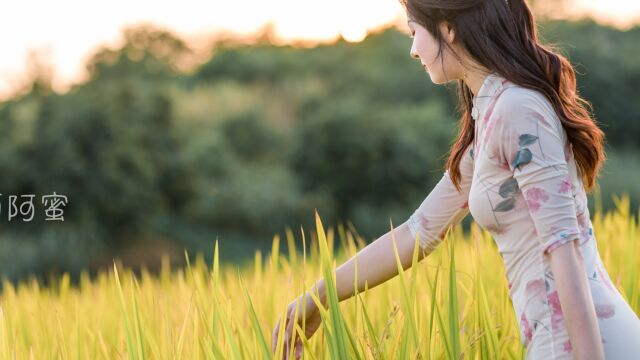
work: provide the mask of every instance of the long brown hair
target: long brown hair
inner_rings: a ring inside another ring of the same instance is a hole
[[[552,104],[568,136],[586,191],[590,192],[596,184],[596,179],[605,159],[603,131],[599,128],[591,114],[592,105],[577,94],[575,73],[571,63],[551,46],[542,45],[538,40],[535,18],[524,0],[399,0],[406,10],[408,16],[429,31],[439,43],[438,57],[442,57],[442,48],[446,45],[455,53],[444,39],[437,25],[442,21],[447,21],[454,30],[457,38],[476,62],[504,77],[515,84],[541,92]],[[465,149],[473,142],[474,128],[471,116],[473,93],[462,80],[457,80],[458,98],[458,110],[462,115],[459,121],[459,130],[446,164],[453,182],[459,192],[461,178],[459,166]]]

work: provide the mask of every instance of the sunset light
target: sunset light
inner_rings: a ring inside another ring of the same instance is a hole
[[[405,13],[397,0],[354,0],[350,1],[330,0],[319,2],[286,0],[241,2],[202,2],[186,0],[177,8],[174,3],[145,0],[133,2],[116,0],[98,9],[86,2],[78,0],[64,0],[57,2],[37,2],[33,0],[12,3],[7,10],[0,13],[0,31],[3,35],[3,55],[0,59],[0,99],[25,81],[25,65],[29,52],[35,50],[48,55],[47,59],[54,67],[54,88],[63,91],[74,81],[81,81],[85,75],[84,64],[97,47],[107,44],[118,46],[123,27],[145,22],[164,27],[175,32],[186,39],[199,38],[222,31],[248,35],[256,32],[266,24],[272,24],[278,42],[284,43],[299,39],[320,42],[332,41],[341,36],[349,42],[361,42],[372,29],[392,23],[401,23]],[[572,17],[590,14],[605,22],[624,27],[637,22],[640,15],[640,2],[624,0],[576,0],[576,5],[571,7]]]

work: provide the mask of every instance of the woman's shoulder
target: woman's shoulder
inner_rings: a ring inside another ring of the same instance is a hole
[[[527,142],[518,137],[523,134],[531,134],[537,136],[545,133],[554,138],[562,139],[566,136],[561,122],[551,103],[542,92],[522,86],[510,84],[500,95],[496,101],[492,117],[492,122],[496,132],[501,135],[496,136],[496,140],[505,141],[503,137],[509,138],[516,137],[518,140],[510,140],[518,144],[522,141]]]
[[[553,107],[551,103],[541,91],[529,88],[509,82],[501,93],[498,99],[496,99],[495,110],[498,113],[504,113],[512,115],[522,114],[523,111],[529,111],[544,112],[549,111],[553,112]]]
[[[561,131],[561,122],[551,102],[541,91],[510,83],[509,83],[496,101],[493,113],[492,115],[501,118],[502,126],[510,127],[523,125],[523,122],[536,123],[540,123],[540,120],[545,125],[550,127],[557,131]]]

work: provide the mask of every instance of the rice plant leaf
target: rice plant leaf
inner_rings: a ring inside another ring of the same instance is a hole
[[[370,335],[369,338],[373,340],[374,344],[373,344],[376,349],[379,347],[379,343],[377,338],[375,335],[375,331],[365,306],[361,299],[360,300],[360,304],[362,312],[362,315],[365,321],[369,335]],[[360,294],[355,295],[359,298],[360,298]]]
[[[146,355],[144,350],[142,332],[141,326],[141,322],[139,316],[139,312],[136,299],[134,290],[140,290],[136,279],[132,275],[132,285],[130,289],[131,300],[133,304],[134,316],[134,322],[136,333],[136,339],[137,351],[139,356],[141,360],[146,360]]]
[[[449,299],[450,303],[449,312],[449,320],[450,334],[452,341],[452,350],[454,359],[459,359],[461,352],[461,345],[459,321],[458,309],[457,286],[455,263],[455,252],[454,239],[450,237],[450,255],[449,278]]]
[[[232,333],[232,332],[228,317],[223,315],[219,317],[221,322],[226,339],[227,343],[231,349],[233,359],[242,359],[239,345]],[[217,298],[215,300],[218,306],[223,306],[221,299]],[[226,313],[226,314],[230,313],[223,310],[223,314]]]
[[[476,288],[476,298],[478,301],[477,314],[480,320],[480,327],[485,330],[485,334],[482,338],[483,348],[483,358],[499,358],[499,343],[493,318],[490,312],[487,298],[482,281],[479,269],[480,269],[480,258],[476,251],[475,255],[476,261],[475,260],[476,276],[475,286]]]
[[[179,358],[183,356],[182,353],[183,346],[184,342],[184,338],[186,327],[188,321],[192,303],[193,299],[193,295],[192,295],[188,305],[187,311],[183,320],[183,321],[177,343],[175,356]]]
[[[127,353],[131,355],[132,359],[137,359],[136,352],[133,343],[133,338],[130,324],[126,309],[124,296],[121,284],[119,278],[116,264],[114,263],[114,273],[118,295],[120,302],[121,311],[125,322],[125,326],[127,341]]]
[[[432,288],[432,298],[431,315],[433,321],[433,314],[435,314],[435,318],[437,318],[440,329],[441,337],[444,343],[448,358],[452,360],[453,356],[452,349],[449,342],[449,337],[446,332],[446,327],[442,318],[440,306],[437,303],[436,291],[438,290],[438,282],[439,278],[440,266],[437,266],[435,275],[435,279],[434,284]],[[430,328],[431,330],[432,325],[431,323]],[[427,349],[430,350],[430,347]]]
[[[412,302],[408,292],[406,275],[404,270],[398,253],[397,246],[395,238],[395,233],[392,223],[391,225],[391,236],[394,253],[398,270],[399,277],[401,288],[402,303],[409,321],[409,337],[410,345],[414,346],[417,342],[417,326],[414,319],[412,309]]]
[[[334,341],[329,348],[333,356],[341,359],[345,359],[349,358],[346,346],[346,337],[345,333],[344,320],[339,308],[339,301],[336,288],[332,263],[333,257],[328,245],[325,233],[319,215],[316,210],[316,229],[318,237],[320,249],[322,265],[322,272],[323,272],[330,316],[334,339]]]
[[[263,358],[270,359],[272,355],[263,332],[252,302],[251,297],[245,286],[242,276],[240,274],[239,279],[240,283],[245,298],[246,304],[249,310],[249,316],[253,327],[254,333],[256,333],[258,337],[260,348]]]
[[[303,345],[303,348],[306,349],[305,357],[307,356],[311,358],[313,360],[317,360],[317,359],[313,353],[312,350],[310,343],[306,338],[307,337],[303,336],[304,332],[297,322],[294,326],[296,331],[298,332],[300,338]]]

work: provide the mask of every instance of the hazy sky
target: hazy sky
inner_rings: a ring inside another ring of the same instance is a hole
[[[357,41],[365,37],[367,29],[371,29],[404,17],[404,13],[397,0],[268,0],[223,1],[219,0],[202,1],[192,0],[173,1],[159,0],[113,0],[106,2],[71,0],[43,1],[23,0],[5,4],[0,15],[0,27],[2,55],[0,59],[0,100],[24,78],[27,55],[33,49],[45,49],[49,59],[54,66],[56,88],[63,91],[70,82],[80,80],[84,75],[84,64],[89,56],[99,45],[106,44],[113,46],[119,44],[122,27],[142,22],[147,22],[168,28],[187,39],[205,35],[223,29],[241,33],[253,33],[268,22],[274,22],[277,35],[284,39],[300,39],[329,40],[341,34],[348,40]],[[640,0],[575,0],[582,5],[575,8],[576,13],[591,12],[596,14],[605,22],[614,22],[623,26],[640,18]]]

